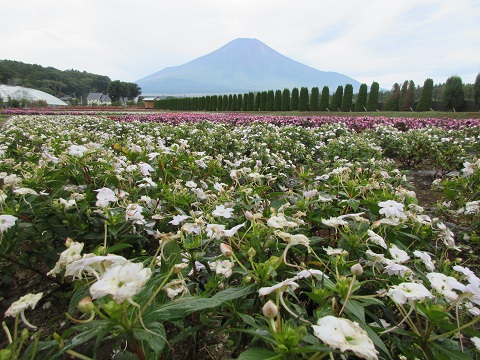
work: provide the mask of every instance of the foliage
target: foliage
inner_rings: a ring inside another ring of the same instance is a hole
[[[297,87],[294,87],[292,90],[291,94],[290,105],[290,110],[294,111],[299,109],[299,91]]]
[[[344,93],[343,98],[341,104],[341,111],[344,112],[348,112],[352,110],[353,89],[353,86],[350,84],[346,84]]]
[[[416,107],[416,111],[427,111],[431,109],[433,92],[433,80],[431,79],[426,79],[424,83],[423,90],[419,101]]]
[[[379,83],[374,81],[370,87],[370,91],[367,102],[367,106],[366,107],[367,111],[373,111],[378,110],[379,96]]]
[[[362,83],[360,86],[358,95],[356,100],[355,107],[355,111],[366,111],[367,95],[367,93],[368,89],[366,84]]]
[[[401,92],[400,87],[398,83],[395,83],[392,88],[388,97],[385,103],[385,110],[390,111],[398,111],[399,109],[399,105],[401,94]]]
[[[475,103],[480,110],[480,73],[478,74],[477,74],[474,85],[474,99]]]
[[[278,90],[275,91],[274,102],[274,111],[278,111],[282,110],[282,91],[278,89]]]
[[[298,111],[308,111],[309,109],[309,95],[308,88],[306,87],[301,87],[299,97]]]
[[[320,111],[324,111],[328,109],[329,105],[329,101],[330,95],[329,88],[328,86],[324,86],[322,89],[319,108]]]
[[[319,88],[317,87],[313,87],[311,91],[309,106],[310,111],[318,111],[319,107]]]
[[[290,107],[290,90],[287,88],[285,88],[282,93],[281,108],[282,111],[287,111],[291,110]]]
[[[445,110],[451,110],[456,111],[461,109],[465,102],[465,99],[462,79],[458,76],[452,76],[447,79],[442,101]]]
[[[342,105],[343,91],[343,86],[341,85],[339,85],[336,90],[331,100],[331,102],[329,106],[330,111],[340,111],[341,103]]]
[[[4,329],[10,339],[0,354],[19,349],[23,358],[50,359],[69,357],[92,357],[109,342],[122,355],[144,359],[183,357],[198,358],[198,348],[225,338],[226,358],[253,359],[268,358],[293,359],[337,357],[375,359],[406,358],[473,358],[476,352],[478,309],[480,280],[468,255],[478,237],[478,198],[480,121],[472,120],[347,117],[278,117],[168,112],[107,116],[65,115],[20,115],[10,118],[0,135],[0,264],[3,276],[2,295],[10,305]],[[429,163],[456,167],[462,174],[435,182],[451,203],[436,218],[419,206],[406,172],[395,168],[392,158],[408,157],[404,148],[413,154],[430,148]],[[20,297],[6,281],[17,281],[20,274],[27,274],[35,286],[50,290],[42,295],[68,314],[66,325],[58,324],[52,335],[37,335],[29,345],[24,341],[31,335],[17,330],[33,312],[44,313],[42,306],[13,314]],[[470,243],[458,242],[457,229]],[[185,353],[173,354],[171,349],[180,349]]]
[[[414,98],[415,86],[414,81],[410,80],[407,87],[405,87],[406,82],[408,81],[405,82],[403,87],[402,88],[402,95],[400,101],[400,110],[402,111],[406,111],[410,110],[413,111],[414,103],[415,99]]]
[[[82,97],[86,98],[89,92],[99,92],[106,93],[108,85],[111,81],[109,77],[75,70],[66,70],[62,71],[51,67],[44,67],[34,64],[28,64],[17,61],[7,60],[0,60],[0,83],[27,87],[37,89],[46,92],[55,96],[60,97],[66,94],[78,98]]]

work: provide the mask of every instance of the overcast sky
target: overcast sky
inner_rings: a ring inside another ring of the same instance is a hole
[[[168,67],[180,65],[215,50],[236,38],[256,38],[286,56],[322,71],[335,71],[367,84],[377,81],[382,88],[390,89],[395,82],[401,83],[405,80],[413,80],[416,85],[423,85],[425,78],[432,78],[435,83],[444,83],[449,76],[459,75],[465,83],[473,83],[480,70],[480,0],[474,0],[270,0],[146,0],[140,1],[106,0],[61,1],[57,0],[22,0],[18,1],[2,1],[0,28],[1,41],[0,58],[53,67],[61,70],[72,69],[108,76],[113,80],[132,82]]]

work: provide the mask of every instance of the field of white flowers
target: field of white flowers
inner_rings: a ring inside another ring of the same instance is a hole
[[[307,117],[259,117],[236,114],[166,114],[106,116],[68,115],[18,115],[10,118],[0,133],[0,299],[4,320],[0,359],[208,359],[262,360],[267,359],[480,359],[480,281],[478,268],[480,232],[480,120]],[[412,169],[428,169],[433,175],[432,188],[441,200],[427,209],[420,206],[412,184]]]

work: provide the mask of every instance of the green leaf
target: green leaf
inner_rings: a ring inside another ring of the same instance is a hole
[[[346,311],[350,313],[357,318],[360,323],[365,324],[365,314],[364,307],[360,302],[353,300],[349,300],[346,305]]]
[[[438,360],[469,360],[473,359],[469,355],[465,353],[460,350],[456,350],[444,345],[439,344],[435,343],[431,343],[430,345],[430,349],[431,349],[435,359]]]
[[[107,253],[114,253],[129,247],[133,247],[129,244],[124,243],[120,243],[112,246],[107,249]]]
[[[248,349],[239,355],[238,360],[265,360],[272,359],[276,358],[279,355],[271,351],[261,348],[250,348]]]
[[[218,293],[211,298],[191,297],[185,297],[178,301],[165,304],[159,307],[145,316],[146,321],[152,321],[153,318],[157,321],[169,321],[181,319],[188,315],[198,311],[214,308],[219,306],[224,302],[236,299],[241,298],[255,291],[256,287],[255,285],[248,285],[234,288],[230,288]]]
[[[148,331],[142,328],[134,328],[133,333],[134,338],[145,343],[148,347],[150,349],[156,354],[160,354],[163,350],[165,345],[166,334],[163,325],[159,323],[153,324],[148,324]]]
[[[79,302],[84,298],[89,295],[89,288],[88,286],[84,286],[78,290],[72,295],[69,306],[68,311],[69,314],[72,314]]]
[[[161,264],[161,269],[162,273],[168,273],[173,266],[181,262],[181,249],[176,241],[170,241],[165,244],[163,251],[163,256]]]

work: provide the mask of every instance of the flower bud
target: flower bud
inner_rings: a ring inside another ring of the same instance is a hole
[[[65,245],[68,249],[70,247],[73,242],[74,244],[74,240],[68,237],[66,240]]]
[[[232,247],[230,245],[223,243],[220,244],[220,249],[223,255],[227,257],[231,257],[233,254]]]
[[[351,270],[352,274],[358,276],[363,274],[363,269],[361,265],[362,264],[357,263],[351,267]]]
[[[272,300],[269,300],[263,307],[262,309],[263,315],[269,319],[272,319],[276,317],[278,313],[278,308]]]
[[[254,248],[252,247],[247,251],[247,255],[251,258],[255,256],[256,254],[256,252]]]
[[[89,314],[93,311],[94,307],[94,304],[91,297],[89,296],[87,296],[80,300],[80,301],[77,306],[77,307],[82,313]]]
[[[246,219],[248,220],[252,220],[254,217],[252,212],[248,211],[246,211],[245,214]]]

